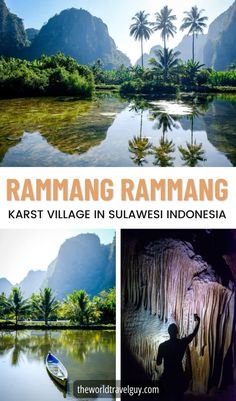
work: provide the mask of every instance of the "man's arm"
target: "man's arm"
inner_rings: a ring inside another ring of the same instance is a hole
[[[157,365],[161,365],[162,364],[163,354],[163,344],[160,344],[159,349],[158,347],[158,352],[156,362]]]
[[[196,314],[194,314],[194,320],[196,321],[196,325],[192,333],[188,336],[186,338],[188,345],[191,342],[196,335],[199,329],[200,323],[200,317]]]

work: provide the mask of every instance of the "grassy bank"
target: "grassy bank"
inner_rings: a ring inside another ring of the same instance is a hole
[[[116,326],[113,324],[91,324],[85,325],[72,324],[68,321],[64,321],[50,322],[47,326],[41,321],[23,321],[18,323],[17,325],[12,321],[5,322],[1,321],[0,324],[0,330],[37,330],[115,330]]]

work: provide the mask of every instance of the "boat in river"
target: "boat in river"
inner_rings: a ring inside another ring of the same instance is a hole
[[[47,354],[46,361],[46,366],[47,370],[52,378],[58,383],[62,386],[65,387],[67,384],[68,377],[68,373],[65,367],[59,359],[50,352]]]

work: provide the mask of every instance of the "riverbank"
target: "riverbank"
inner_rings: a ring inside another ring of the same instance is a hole
[[[72,324],[69,322],[51,322],[47,325],[41,322],[36,321],[38,322],[21,322],[16,325],[15,323],[11,322],[0,322],[0,331],[3,330],[9,330],[13,331],[18,330],[74,330],[115,330],[116,326],[113,324],[96,324],[80,325]]]

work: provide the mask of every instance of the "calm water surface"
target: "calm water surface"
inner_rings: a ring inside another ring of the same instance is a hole
[[[0,100],[0,166],[159,166],[236,166],[236,96],[232,95],[202,96],[182,96],[178,98],[140,99],[125,100],[115,95],[106,94],[92,101],[80,101],[71,99],[45,98]]]
[[[6,401],[59,401],[65,398],[69,400],[75,400],[73,393],[73,381],[78,380],[114,380],[115,376],[115,332],[109,331],[78,331],[73,330],[46,332],[44,331],[32,331],[26,330],[12,333],[0,332],[0,342],[1,400]],[[45,367],[45,358],[49,350],[56,354],[61,360],[68,370],[69,380],[67,390],[62,390],[51,378],[48,374]],[[109,401],[113,398],[105,398]]]

